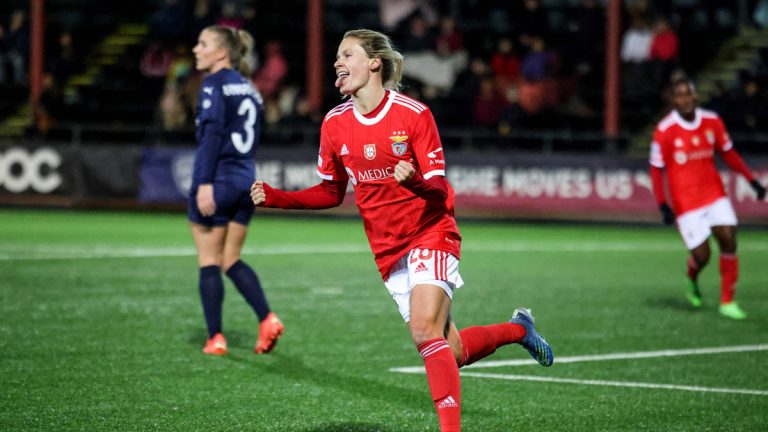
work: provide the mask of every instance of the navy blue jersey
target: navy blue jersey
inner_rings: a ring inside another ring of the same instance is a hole
[[[233,188],[248,190],[255,177],[255,168],[254,155],[259,142],[262,113],[262,98],[251,82],[232,69],[225,68],[205,77],[202,82],[196,112],[196,136],[198,144],[195,159],[191,190],[193,196],[199,184],[213,183],[217,187]]]

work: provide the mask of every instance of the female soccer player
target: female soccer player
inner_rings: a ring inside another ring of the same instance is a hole
[[[749,181],[759,200],[764,200],[767,191],[757,180],[737,152],[720,117],[714,112],[697,108],[694,83],[684,79],[675,82],[673,86],[673,110],[657,125],[651,146],[650,159],[650,171],[654,193],[665,223],[670,224],[676,221],[679,232],[690,254],[687,265],[688,298],[694,308],[701,307],[702,303],[697,277],[710,259],[709,237],[714,234],[720,249],[721,290],[719,314],[732,319],[745,319],[747,315],[734,300],[734,296],[738,274],[738,257],[736,253],[736,233],[737,219],[730,201],[726,195],[714,159],[715,152],[719,153],[729,167],[742,175]],[[664,170],[666,170],[672,207],[667,204],[664,189]]]
[[[227,353],[226,341],[222,333],[222,307],[224,291],[221,274],[223,270],[254,310],[260,319],[259,333],[255,349],[256,353],[266,353],[273,349],[284,329],[283,324],[270,309],[256,273],[239,258],[254,208],[248,194],[248,189],[255,176],[254,152],[258,143],[262,106],[261,96],[243,75],[249,75],[248,57],[253,49],[253,40],[249,33],[221,26],[211,26],[203,30],[193,51],[197,69],[207,74],[201,84],[197,109],[196,127],[197,145],[189,204],[188,218],[197,251],[200,270],[199,286],[209,337],[203,352],[207,354],[222,355]]]
[[[347,101],[328,112],[322,124],[318,168],[322,183],[304,190],[293,192],[278,190],[258,180],[251,186],[251,196],[255,205],[282,208],[320,209],[339,206],[343,201],[348,180],[352,182],[369,243],[385,285],[395,300],[425,365],[429,387],[442,431],[460,431],[460,383],[458,369],[493,353],[498,346],[520,342],[541,365],[550,366],[553,360],[552,350],[534,328],[533,318],[527,309],[518,308],[509,322],[483,327],[470,327],[458,332],[450,312],[453,292],[464,284],[458,270],[461,238],[453,215],[454,200],[453,191],[445,178],[445,157],[433,116],[427,106],[395,91],[402,76],[403,56],[393,48],[388,36],[369,30],[352,30],[345,34],[339,47],[334,65],[337,78],[335,84]]]

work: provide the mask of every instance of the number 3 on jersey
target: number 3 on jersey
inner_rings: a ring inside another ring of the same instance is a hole
[[[232,143],[237,150],[242,153],[247,153],[252,148],[255,138],[255,132],[254,128],[257,117],[257,109],[252,99],[246,97],[240,104],[238,110],[238,116],[246,116],[243,127],[245,132],[245,140],[243,140],[242,134],[238,132],[232,132],[231,135]]]

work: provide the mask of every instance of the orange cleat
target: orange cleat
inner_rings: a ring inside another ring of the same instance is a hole
[[[279,338],[284,331],[284,326],[277,316],[274,313],[270,312],[268,316],[260,323],[259,334],[257,342],[254,351],[258,354],[268,353],[272,351],[276,345]]]
[[[203,350],[203,354],[220,355],[227,355],[227,342],[222,333],[217,333],[211,338],[207,341],[206,345]]]

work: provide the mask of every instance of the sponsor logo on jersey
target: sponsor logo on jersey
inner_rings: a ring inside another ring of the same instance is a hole
[[[439,148],[434,150],[428,153],[427,156],[430,158],[436,158],[438,152],[442,152],[442,147]]]
[[[340,151],[340,155],[343,156],[348,155],[349,153],[348,146],[347,148],[346,144],[343,144],[341,149]]]
[[[715,142],[715,135],[713,130],[709,129],[708,128],[705,132],[705,135],[707,140],[710,144],[714,144]]]
[[[681,165],[685,164],[687,162],[688,158],[685,152],[683,151],[676,151],[674,154],[674,158],[675,162]]]
[[[369,160],[373,160],[376,156],[376,145],[374,144],[365,144],[364,147],[364,157]]]

